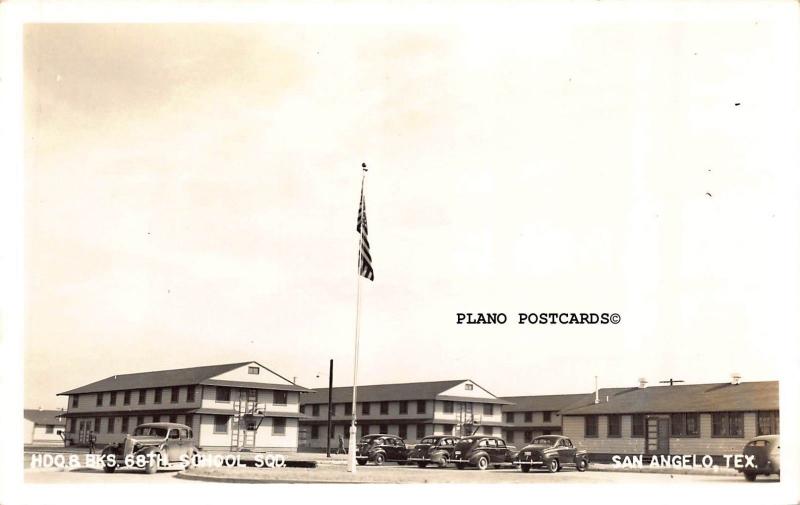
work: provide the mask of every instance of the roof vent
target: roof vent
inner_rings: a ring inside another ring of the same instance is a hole
[[[646,378],[642,377],[641,376],[638,380],[639,385],[637,386],[641,389],[644,388],[646,388],[648,382]]]
[[[731,374],[731,384],[734,385],[739,385],[740,383],[741,377],[742,377],[740,373],[736,372],[735,372]]]

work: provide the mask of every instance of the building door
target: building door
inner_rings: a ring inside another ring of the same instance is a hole
[[[658,455],[659,454],[669,454],[669,417],[665,416],[646,416],[645,444],[646,454]]]
[[[78,422],[78,443],[83,444],[88,443],[88,435],[87,422],[82,420]]]

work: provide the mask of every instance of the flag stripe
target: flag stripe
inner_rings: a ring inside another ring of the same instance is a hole
[[[359,263],[359,275],[368,279],[374,282],[374,273],[372,265],[369,242],[367,237],[368,233],[368,229],[363,186],[363,178],[362,180],[361,197],[358,212],[357,225],[356,229],[360,234]]]

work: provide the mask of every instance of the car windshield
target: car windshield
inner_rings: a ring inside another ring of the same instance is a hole
[[[554,445],[557,439],[552,437],[538,437],[534,439],[533,439],[531,443],[531,445],[541,445],[550,446]]]
[[[166,428],[146,426],[140,426],[135,429],[134,435],[145,436],[166,437],[167,433],[167,429]]]

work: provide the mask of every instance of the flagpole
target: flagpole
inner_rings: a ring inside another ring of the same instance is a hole
[[[361,261],[361,252],[366,226],[360,226],[360,231],[358,243],[356,276],[357,280],[357,295],[354,352],[353,388],[351,414],[352,414],[348,445],[348,471],[352,473],[356,473],[356,461],[355,456],[356,452],[357,420],[357,391],[360,327],[361,299],[361,275],[360,271]],[[365,182],[367,169],[365,163],[362,163],[362,201],[365,201]]]

